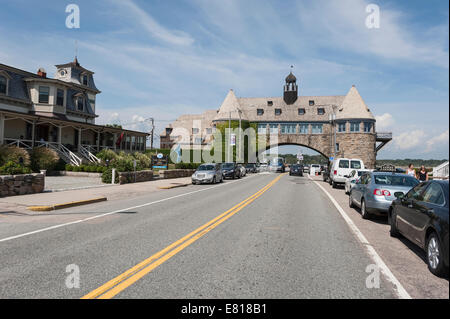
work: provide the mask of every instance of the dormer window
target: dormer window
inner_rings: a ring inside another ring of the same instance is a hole
[[[8,85],[7,78],[4,76],[0,75],[0,94],[5,94],[6,96],[7,92],[7,83]]]
[[[275,109],[275,115],[277,116],[281,115],[282,112],[281,109]]]
[[[305,109],[303,108],[299,108],[298,111],[298,115],[304,115],[305,113]]]
[[[269,106],[273,106],[273,101],[267,101],[267,105]]]
[[[258,116],[262,116],[264,114],[264,110],[262,109],[257,109],[257,114]]]
[[[79,95],[76,99],[77,109],[79,111],[84,111],[84,97],[80,96]]]
[[[88,86],[88,74],[84,73],[83,73],[80,75],[81,79],[81,84],[86,85],[84,86]]]
[[[325,109],[323,108],[318,108],[317,110],[317,114],[320,115],[324,115],[325,113]]]
[[[38,101],[39,103],[48,104],[49,102],[49,92],[50,90],[48,86],[39,86],[39,96]]]
[[[313,100],[309,100],[309,106],[314,106],[315,105],[315,101]]]

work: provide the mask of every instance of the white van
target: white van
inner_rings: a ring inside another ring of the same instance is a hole
[[[360,170],[365,168],[363,161],[360,159],[338,158],[331,162],[330,169],[330,176],[329,180],[334,189],[339,184],[345,184],[347,178],[352,170]]]

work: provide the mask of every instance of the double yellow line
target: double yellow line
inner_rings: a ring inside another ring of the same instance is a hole
[[[157,253],[141,262],[120,275],[82,297],[82,299],[108,299],[112,298],[122,291],[133,284],[157,267],[199,239],[204,235],[212,230],[258,198],[275,184],[284,174],[282,174],[273,180],[259,191],[220,215],[178,240]]]

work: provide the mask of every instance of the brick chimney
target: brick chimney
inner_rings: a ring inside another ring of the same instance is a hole
[[[39,68],[38,72],[37,70],[37,75],[43,78],[46,78],[46,72],[44,68]]]

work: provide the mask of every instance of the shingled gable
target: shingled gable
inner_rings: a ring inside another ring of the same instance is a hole
[[[354,85],[353,85],[345,97],[343,102],[341,106],[340,106],[336,115],[336,119],[352,119],[350,118],[359,119],[370,119],[374,120],[375,119]]]
[[[215,121],[224,120],[228,120],[231,116],[231,120],[247,120],[247,115],[243,112],[242,111],[240,115],[238,111],[243,109],[240,106],[239,102],[235,95],[233,90],[230,90],[227,95],[220,108],[214,120]]]

